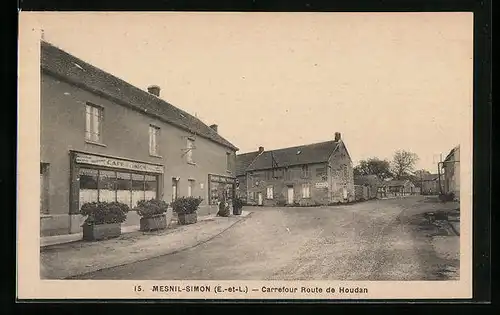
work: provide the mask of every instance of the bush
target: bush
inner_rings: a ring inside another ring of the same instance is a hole
[[[171,205],[173,209],[174,212],[178,214],[190,214],[196,212],[203,199],[199,197],[198,198],[192,197],[180,197],[172,202]]]
[[[117,202],[92,202],[86,203],[81,207],[81,214],[84,216],[88,216],[84,223],[84,224],[91,225],[107,224],[118,223],[123,223],[126,219],[126,214],[130,210],[129,206],[123,203]]]
[[[168,208],[168,203],[162,200],[154,199],[150,199],[152,200],[143,200],[139,201],[137,205],[133,210],[137,212],[138,215],[144,218],[148,218],[163,214],[167,212]]]
[[[236,197],[235,199],[234,197],[233,204],[233,208],[237,210],[242,209],[244,205],[244,204],[243,200],[238,197]]]

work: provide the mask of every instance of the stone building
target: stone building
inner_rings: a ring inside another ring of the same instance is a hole
[[[324,142],[266,151],[262,148],[245,170],[244,175],[240,175],[240,179],[244,176],[245,185],[240,187],[240,194],[247,194],[246,203],[253,205],[263,205],[267,206],[282,205],[298,205],[302,206],[315,205],[324,205],[332,203],[354,201],[353,167],[351,158],[344,143],[341,138],[341,134],[337,132],[334,140]],[[245,158],[256,154],[253,153]],[[239,154],[237,160],[241,159]]]
[[[443,191],[446,195],[452,193],[455,195],[455,199],[460,200],[460,146],[455,146],[457,147],[453,148],[442,163],[442,167],[444,171],[444,176]]]
[[[138,200],[156,198],[169,202],[180,196],[199,196],[204,199],[199,212],[203,214],[216,212],[218,196],[224,193],[234,196],[235,182],[235,160],[237,148],[219,134],[216,125],[208,126],[197,118],[163,100],[158,86],[151,85],[146,92],[48,43],[41,41],[41,106],[40,185],[41,235],[46,236],[81,232],[82,217],[79,212],[83,203],[94,201],[118,201],[134,207]],[[139,220],[135,212],[130,212],[124,225],[137,225]]]

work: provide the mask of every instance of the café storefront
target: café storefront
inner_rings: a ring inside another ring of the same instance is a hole
[[[91,154],[82,152],[71,151],[71,199],[70,212],[74,214],[79,213],[82,205],[88,202],[112,202],[117,201],[128,205],[131,209],[136,206],[138,201],[143,200],[162,198],[164,169],[163,165],[139,161],[135,161],[122,158]]]
[[[210,205],[216,205],[223,195],[226,199],[234,199],[235,195],[235,189],[236,179],[232,177],[212,174],[208,174],[208,190],[210,193]]]

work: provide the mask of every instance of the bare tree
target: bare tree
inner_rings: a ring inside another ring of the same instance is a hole
[[[399,150],[395,152],[392,163],[392,172],[397,180],[409,176],[412,172],[414,168],[416,163],[420,158],[415,153],[403,150]]]

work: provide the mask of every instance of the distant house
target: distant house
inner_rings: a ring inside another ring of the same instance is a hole
[[[246,190],[248,204],[269,206],[278,205],[323,205],[335,202],[343,202],[354,201],[354,190],[353,167],[351,158],[344,143],[341,139],[341,134],[337,132],[334,140],[318,143],[260,152],[246,169],[245,176],[241,170],[238,178],[246,178],[246,185],[240,185],[240,194],[244,193],[243,186]],[[243,168],[253,155],[245,156],[239,155],[236,162]]]
[[[421,193],[427,195],[435,195],[439,194],[439,175],[437,174],[425,174],[427,175],[423,175],[420,179]]]
[[[415,185],[409,180],[390,180],[385,182],[385,186],[387,187],[387,194],[390,196],[404,196],[416,194],[416,192]]]
[[[443,192],[446,194],[454,193],[455,198],[459,200],[460,194],[460,146],[455,146],[457,147],[453,148],[442,163],[442,167],[444,171],[444,183]]]
[[[364,199],[368,199],[379,198],[383,196],[383,181],[376,175],[354,175],[354,182],[355,186],[363,187],[362,189],[358,189],[357,197],[356,200]],[[360,190],[362,193],[361,197],[359,194]]]
[[[252,162],[256,159],[258,155],[264,152],[264,148],[260,146],[258,151],[250,152],[242,154],[238,154],[236,157],[236,195],[246,203],[247,203],[247,175],[246,171]]]

